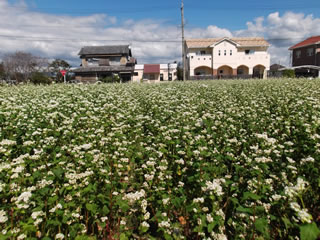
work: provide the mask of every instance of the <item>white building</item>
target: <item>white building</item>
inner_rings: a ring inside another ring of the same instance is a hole
[[[172,63],[170,64],[139,64],[135,65],[135,67],[133,77],[133,82],[155,82],[168,81],[177,80],[177,65],[176,63]]]
[[[267,71],[270,67],[270,56],[267,51],[270,45],[264,38],[251,38],[227,38],[205,39],[190,39],[185,41],[185,56],[187,56],[186,62],[187,78],[191,79],[204,78],[224,78],[235,77],[244,78],[253,77],[266,78],[267,74]]]

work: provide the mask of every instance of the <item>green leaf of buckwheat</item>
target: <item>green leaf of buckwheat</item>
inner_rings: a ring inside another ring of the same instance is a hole
[[[312,222],[314,223],[308,224],[307,224],[300,226],[300,239],[303,240],[316,240],[320,235],[320,231],[316,224],[316,223]]]

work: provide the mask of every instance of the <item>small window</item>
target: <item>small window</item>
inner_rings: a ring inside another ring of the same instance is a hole
[[[224,56],[228,55],[227,54],[227,51],[225,49],[224,51]]]
[[[219,50],[218,53],[219,56],[221,56],[221,50]]]
[[[301,56],[301,50],[297,50],[296,53],[296,58],[300,58]]]
[[[313,48],[308,48],[307,51],[307,56],[313,56],[314,50]]]
[[[230,50],[230,56],[232,56],[232,50]]]
[[[132,75],[137,76],[139,75],[138,72],[133,72],[135,73]]]
[[[206,58],[203,59],[206,60]]]
[[[160,74],[160,81],[161,81],[165,80],[163,78],[163,74]]]
[[[222,74],[223,74],[223,70],[220,70],[219,73]]]
[[[169,81],[172,81],[172,73],[169,73]]]
[[[250,54],[250,50],[245,50],[245,54],[247,55]]]
[[[196,55],[201,56],[202,55],[206,55],[206,51],[202,50],[201,51],[197,51],[196,54]]]
[[[191,56],[191,59],[193,59],[193,56]]]

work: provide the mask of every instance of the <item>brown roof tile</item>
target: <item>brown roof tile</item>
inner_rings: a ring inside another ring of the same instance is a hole
[[[289,50],[293,50],[294,49],[303,47],[315,44],[319,44],[320,42],[320,36],[313,36],[289,48]]]
[[[225,39],[230,40],[236,43],[241,47],[245,47],[260,46],[268,47],[270,45],[269,44],[264,38],[260,37],[243,37],[241,38],[218,38],[198,39],[188,39],[186,40],[186,44],[188,48],[205,48],[209,47],[214,44],[216,44],[221,41]]]
[[[160,64],[145,64],[144,67],[144,73],[160,73]]]

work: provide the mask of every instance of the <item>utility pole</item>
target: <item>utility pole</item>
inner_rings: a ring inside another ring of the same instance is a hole
[[[184,5],[183,0],[182,0],[181,7],[181,20],[182,26],[181,24],[182,30],[182,56],[183,72],[183,81],[187,80],[186,79],[185,61],[185,48],[184,31]]]

